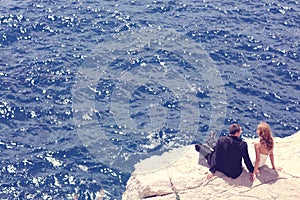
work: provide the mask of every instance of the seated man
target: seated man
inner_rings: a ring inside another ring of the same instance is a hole
[[[196,150],[205,157],[210,168],[207,174],[207,179],[210,179],[212,177],[216,170],[220,171],[229,177],[233,178],[237,178],[241,174],[243,169],[242,166],[242,157],[244,160],[244,162],[249,172],[253,173],[254,168],[251,161],[249,156],[248,151],[247,143],[239,138],[242,132],[241,126],[237,124],[232,124],[230,127],[228,136],[223,136],[219,138],[215,147],[211,151],[209,147],[202,144],[196,144],[195,146]]]

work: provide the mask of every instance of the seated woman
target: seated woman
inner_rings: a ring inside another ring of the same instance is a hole
[[[276,170],[280,170],[283,168],[279,167],[275,167],[274,160],[274,155],[273,151],[274,147],[274,141],[270,127],[267,123],[261,122],[257,127],[257,132],[259,139],[259,141],[254,143],[255,154],[256,156],[254,164],[254,170],[252,179],[254,180],[256,179],[256,175],[260,173],[258,169],[264,165],[268,157],[269,157],[272,165],[272,168]]]

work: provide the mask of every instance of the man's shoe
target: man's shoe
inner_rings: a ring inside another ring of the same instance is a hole
[[[200,143],[195,145],[195,150],[198,152],[200,152],[201,146],[203,144]]]
[[[207,155],[211,153],[213,150],[213,149],[206,144],[199,143],[195,145],[195,150],[201,154],[202,156],[207,157]]]

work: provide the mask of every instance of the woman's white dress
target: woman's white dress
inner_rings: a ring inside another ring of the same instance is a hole
[[[251,161],[252,161],[253,165],[255,164],[256,156],[254,145],[255,144],[248,144],[248,150]],[[260,152],[260,159],[259,168],[266,164],[267,159],[269,155],[267,154],[261,154]]]
[[[259,168],[263,166],[263,164],[264,166],[266,162],[268,157],[268,154],[264,154],[260,153],[260,159]],[[255,159],[254,162],[255,164]]]

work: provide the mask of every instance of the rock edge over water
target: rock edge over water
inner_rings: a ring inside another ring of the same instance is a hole
[[[275,165],[283,168],[282,172],[271,169],[269,158],[266,164],[260,170],[260,174],[254,182],[250,181],[250,176],[245,169],[237,179],[229,178],[217,171],[212,179],[206,180],[205,172],[209,169],[205,159],[194,150],[194,145],[187,146],[164,153],[160,156],[156,156],[146,159],[135,165],[135,170],[132,174],[127,183],[126,190],[121,198],[124,200],[136,200],[140,199],[155,200],[177,200],[206,199],[226,199],[230,200],[235,199],[241,200],[264,199],[283,199],[288,200],[293,199],[297,200],[300,199],[300,131],[291,136],[283,138],[275,138],[275,146],[274,150],[275,160]],[[256,139],[247,139],[250,155],[254,156],[254,152],[253,143]]]

